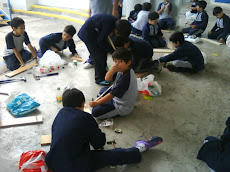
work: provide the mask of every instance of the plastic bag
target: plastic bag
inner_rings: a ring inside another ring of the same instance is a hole
[[[230,35],[229,35],[226,41],[226,44],[229,48],[230,46]]]
[[[24,115],[29,113],[33,111],[39,107],[41,105],[38,103],[32,98],[28,95],[24,93],[17,95],[12,94],[6,102],[7,102],[7,106],[10,111],[13,115],[17,117],[24,116]]]
[[[19,167],[20,172],[51,172],[51,170],[49,170],[45,163],[45,159],[46,153],[42,150],[36,150],[32,151],[29,151],[25,153],[22,153],[21,158],[20,156]]]
[[[53,66],[62,66],[66,63],[65,60],[61,59],[60,55],[59,55],[53,51],[49,50],[47,50],[43,55],[41,59],[39,61],[39,65],[42,66],[50,67]]]
[[[141,80],[140,78],[137,78],[138,90],[139,92],[148,96],[160,96],[162,91],[161,88],[160,84],[156,81],[154,81],[154,76],[155,75],[151,74],[147,76]]]

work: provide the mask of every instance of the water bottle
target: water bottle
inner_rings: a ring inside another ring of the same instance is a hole
[[[60,87],[58,87],[56,93],[56,99],[57,103],[61,103],[62,101],[62,93]]]

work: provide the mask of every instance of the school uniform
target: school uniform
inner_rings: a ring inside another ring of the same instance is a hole
[[[92,115],[97,118],[100,119],[108,118],[119,115],[124,116],[129,114],[133,111],[138,91],[137,88],[137,81],[136,76],[132,68],[123,73],[119,72],[114,74],[115,81],[111,90],[109,93],[115,97],[110,101],[104,104],[99,105],[94,107],[92,110]],[[103,88],[100,92],[100,94],[104,92],[106,88]]]
[[[143,39],[152,45],[153,48],[165,47],[166,45],[166,43],[164,39],[162,39],[163,33],[162,33],[158,23],[156,25],[152,25],[148,23],[147,22],[143,29],[142,34]]]
[[[197,158],[198,159],[203,161],[212,169],[216,171],[214,172],[229,172],[230,170],[230,162],[229,164],[230,156],[230,118],[228,118],[226,122],[226,127],[223,134],[220,138],[221,139],[214,137],[210,136],[204,139],[208,142],[205,142],[199,151]]]
[[[47,50],[49,50],[51,46],[55,47],[56,48],[60,51],[61,51],[67,48],[68,46],[69,48],[69,49],[72,54],[73,55],[78,54],[76,50],[76,47],[74,42],[73,39],[71,39],[67,41],[63,41],[62,38],[62,33],[52,33],[48,35],[43,37],[39,40],[39,44],[42,56]]]
[[[187,41],[184,41],[174,52],[170,54],[165,56],[158,59],[161,63],[165,63],[171,61],[173,61],[173,65],[178,68],[189,68],[191,72],[196,72],[200,71],[204,69],[204,61],[203,56],[201,52],[196,46],[191,43]]]
[[[111,15],[103,14],[97,14],[86,20],[86,21],[79,31],[78,34],[79,38],[84,42],[90,54],[90,56],[88,62],[94,65],[95,73],[95,79],[96,83],[100,83],[100,82],[105,80],[106,69],[107,65],[107,54],[109,51],[107,43],[108,35],[112,32],[115,27],[115,23],[117,19]]]
[[[24,63],[31,59],[32,55],[30,52],[24,49],[23,44],[24,42],[26,45],[30,44],[30,42],[29,38],[26,31],[25,33],[24,31],[24,35],[15,35],[12,30],[12,32],[8,33],[5,38],[6,44],[6,46],[3,53],[3,59],[4,59],[8,69],[10,70],[14,70],[19,68],[21,64],[20,63],[13,51],[14,48],[16,48],[18,52],[19,52]]]
[[[213,33],[209,34],[208,33],[208,38],[211,39],[215,39],[220,40],[222,38],[226,41],[227,38],[230,33],[230,19],[227,15],[223,14],[223,17],[221,19],[217,19],[217,21],[215,25],[212,29],[211,32]]]
[[[141,156],[139,150],[136,148],[123,149],[117,148],[117,149],[101,151],[96,149],[102,148],[105,144],[106,140],[105,135],[98,127],[98,125],[95,120],[90,114],[80,110],[73,108],[69,107],[65,107],[60,110],[55,119],[52,126],[52,138],[50,150],[47,154],[45,160],[46,163],[51,170],[55,172],[92,172],[102,168],[108,165],[121,165],[131,163],[137,163],[141,161]],[[95,149],[96,150],[90,150],[90,145]]]
[[[163,1],[162,3],[159,4],[157,11],[158,11],[163,7],[161,6],[165,6],[165,7],[164,11],[159,15],[159,21],[158,23],[161,29],[172,29],[174,25],[174,22],[172,18],[171,19],[172,4],[171,2],[169,6],[168,7],[170,12],[169,16],[166,12],[167,8],[166,10],[167,3],[166,6]]]
[[[134,70],[136,73],[140,73],[150,71],[152,71],[153,67],[154,67],[155,63],[152,59],[153,55],[153,49],[151,45],[147,42],[144,40],[131,36],[129,36],[130,42],[130,50],[131,50],[133,54],[132,65],[131,65]]]
[[[137,19],[138,11],[137,13],[134,9],[132,12],[131,10],[128,18],[128,19],[131,23],[134,22],[129,19],[131,19],[135,21]]]
[[[207,26],[209,17],[206,11],[205,10],[201,12],[198,12],[196,17],[193,23],[191,24],[197,26],[194,28],[190,28],[192,27],[182,29],[182,32],[185,33],[189,33],[189,35],[192,35],[201,36],[201,35],[205,30]]]
[[[131,30],[133,34],[142,35],[142,30],[144,26],[148,21],[148,14],[151,12],[143,10],[142,10],[138,13],[137,18],[137,20],[136,21],[132,23],[132,30]]]

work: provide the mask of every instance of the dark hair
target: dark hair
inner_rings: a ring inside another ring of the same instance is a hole
[[[134,6],[134,10],[137,11],[141,11],[142,9],[142,5],[141,4],[137,4]]]
[[[128,37],[130,35],[131,31],[131,25],[129,21],[123,19],[121,20],[117,20],[115,24],[115,27],[118,31],[119,36],[122,37]]]
[[[206,1],[198,1],[197,3],[197,7],[198,6],[204,10],[205,9],[207,5]]]
[[[10,23],[12,28],[13,28],[13,27],[17,29],[20,25],[24,25],[25,23],[23,19],[18,17],[14,17],[11,21]]]
[[[129,42],[129,37],[115,37],[114,42],[113,42],[115,47],[124,47],[124,44]]]
[[[215,7],[213,10],[213,15],[216,16],[216,15],[222,13],[220,12],[224,12],[223,11],[221,7]]]
[[[142,9],[142,10],[146,11],[150,11],[150,10],[152,7],[151,3],[145,2],[144,4],[143,2]]]
[[[125,48],[120,48],[115,51],[114,52],[112,55],[113,60],[116,59],[123,60],[127,63],[126,64],[130,61],[131,61],[133,56],[131,51]]]
[[[156,12],[152,12],[148,14],[148,19],[153,20],[155,20],[159,18],[159,14]]]
[[[182,32],[174,32],[169,38],[170,41],[174,43],[175,43],[179,42],[180,44],[184,42],[184,36]]]
[[[64,32],[68,33],[72,38],[76,32],[76,30],[74,26],[72,25],[68,25],[64,28]]]
[[[64,107],[73,107],[73,108],[77,107],[81,107],[83,102],[85,102],[85,98],[83,93],[79,90],[75,88],[71,88],[73,89],[69,89],[65,90],[62,96],[62,102]]]

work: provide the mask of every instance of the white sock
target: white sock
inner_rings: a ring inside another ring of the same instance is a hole
[[[146,149],[145,145],[142,143],[139,144],[135,147],[138,148],[140,152],[144,152]]]

